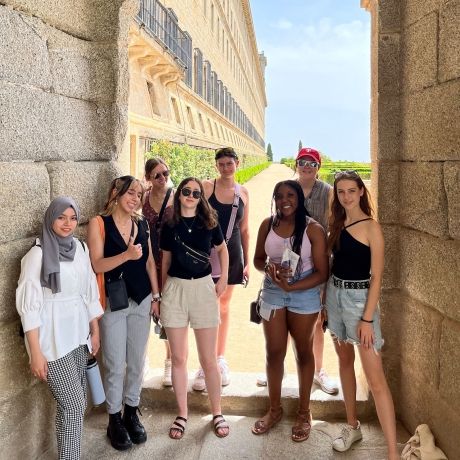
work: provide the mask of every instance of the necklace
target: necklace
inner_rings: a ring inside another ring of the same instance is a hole
[[[132,223],[132,219],[130,219],[124,224],[119,223],[114,219],[115,224],[119,231],[122,236],[126,236],[128,233],[128,228],[131,229]]]
[[[181,216],[181,220],[184,225],[187,229],[188,233],[191,233],[192,232],[192,228],[194,224],[196,217],[196,215],[195,215],[192,222],[190,226],[188,226],[183,218]]]

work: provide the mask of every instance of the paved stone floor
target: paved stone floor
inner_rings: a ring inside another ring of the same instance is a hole
[[[290,436],[293,420],[286,417],[266,435],[256,436],[251,433],[251,428],[257,418],[241,416],[227,416],[231,431],[227,438],[221,439],[214,435],[211,426],[211,419],[209,415],[194,413],[189,416],[186,432],[183,439],[179,441],[171,440],[168,436],[168,429],[174,417],[173,412],[158,412],[144,407],[142,420],[148,432],[148,439],[146,444],[134,447],[127,452],[117,452],[110,445],[106,434],[107,416],[101,410],[91,413],[85,422],[85,428],[82,460],[105,460],[123,458],[129,458],[134,460],[149,459],[175,460],[272,459],[282,460],[286,459],[321,460],[331,459],[350,460],[384,460],[386,451],[383,435],[377,422],[362,423],[363,440],[355,444],[350,451],[343,453],[334,452],[331,447],[331,439],[340,432],[342,424],[324,422],[315,420],[309,439],[302,443],[291,442]],[[398,440],[402,451],[402,445],[410,436],[402,427],[398,426]],[[53,458],[50,451],[41,460]]]

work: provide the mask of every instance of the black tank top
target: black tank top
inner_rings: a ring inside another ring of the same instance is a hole
[[[145,297],[151,293],[151,286],[146,267],[146,263],[149,253],[148,242],[149,236],[148,223],[144,220],[137,221],[138,231],[134,244],[142,244],[142,257],[137,260],[129,260],[110,271],[104,273],[105,279],[117,279],[123,273],[122,277],[125,281],[129,298],[133,299],[136,303],[140,304]],[[105,227],[104,257],[111,257],[126,251],[127,247],[115,224],[112,216],[102,216]]]
[[[333,256],[332,274],[338,278],[345,280],[366,280],[370,278],[370,272],[371,256],[370,247],[356,240],[347,230],[350,226],[366,220],[372,220],[368,218],[355,222],[344,228],[341,232],[339,240],[339,248],[333,251]]]

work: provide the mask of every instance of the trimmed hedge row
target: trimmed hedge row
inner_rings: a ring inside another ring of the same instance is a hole
[[[159,140],[152,144],[150,151],[145,153],[145,158],[148,159],[155,157],[160,157],[166,162],[171,172],[171,180],[176,187],[183,178],[192,176],[201,179],[210,179],[217,176],[217,172],[215,166],[215,151],[208,149],[201,149],[192,147],[186,144],[175,144],[165,140]],[[270,164],[265,157],[254,155],[243,155],[240,159],[240,168],[236,173],[236,180],[240,183],[244,183],[264,169]]]

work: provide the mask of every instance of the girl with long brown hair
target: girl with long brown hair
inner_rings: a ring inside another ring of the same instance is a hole
[[[333,441],[333,449],[342,452],[348,450],[353,443],[362,439],[360,424],[357,418],[356,401],[356,378],[354,370],[355,351],[353,345],[357,345],[365,375],[374,399],[378,417],[387,443],[389,460],[399,459],[396,441],[396,426],[393,400],[384,374],[380,352],[383,342],[380,327],[378,301],[380,294],[384,264],[384,243],[382,231],[378,222],[374,219],[368,191],[360,176],[354,171],[344,171],[336,174],[334,184],[334,193],[329,228],[328,246],[333,256],[332,268],[326,294],[326,304],[328,324],[339,360],[340,375],[348,423],[343,428],[340,436]]]
[[[221,405],[221,378],[216,355],[217,330],[219,322],[218,298],[224,291],[227,285],[228,261],[228,253],[218,221],[216,213],[209,205],[205,197],[201,180],[189,176],[179,184],[174,196],[174,211],[171,219],[162,229],[160,243],[162,251],[162,270],[163,284],[161,311],[158,304],[154,308],[154,315],[161,315],[161,321],[166,330],[171,350],[172,368],[172,382],[178,407],[178,415],[169,429],[169,437],[178,440],[184,436],[188,416],[187,397],[188,376],[187,371],[188,341],[188,325],[194,329],[200,364],[203,369],[211,407],[214,433],[220,438],[229,435],[229,427],[222,414]],[[216,247],[223,273],[215,285],[211,276],[210,255],[212,247]]]

